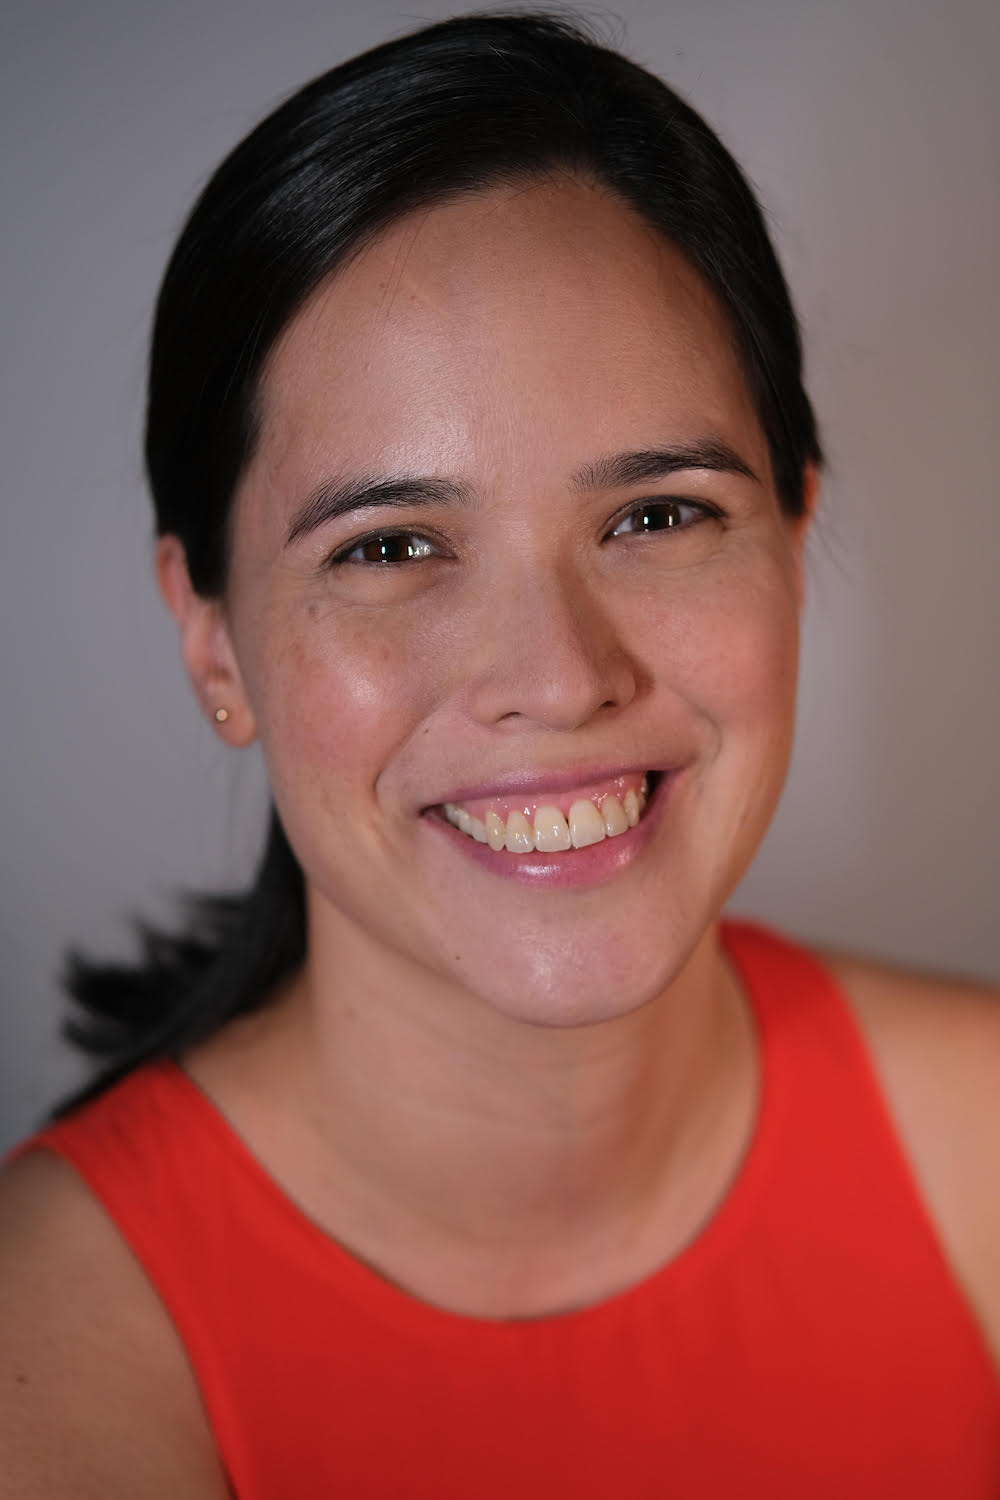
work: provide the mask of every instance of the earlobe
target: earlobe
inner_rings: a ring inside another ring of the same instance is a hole
[[[256,728],[233,647],[222,599],[197,594],[191,583],[184,546],[179,537],[167,534],[157,540],[155,552],[155,571],[161,594],[178,627],[182,656],[188,676],[203,712],[226,743],[235,747],[248,746],[256,737]]]

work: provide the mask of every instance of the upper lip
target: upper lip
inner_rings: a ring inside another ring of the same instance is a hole
[[[495,797],[499,798],[522,794],[530,798],[548,795],[556,796],[597,782],[606,781],[630,774],[646,774],[660,770],[646,762],[633,762],[625,765],[583,766],[564,771],[516,772],[502,774],[485,783],[472,784],[452,789],[443,797],[427,806],[426,810],[448,803],[458,803]]]

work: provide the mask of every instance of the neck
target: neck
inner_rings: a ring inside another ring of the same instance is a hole
[[[475,1282],[459,1302],[508,1309],[593,1298],[592,1278],[604,1289],[643,1270],[648,1239],[652,1268],[694,1233],[721,1197],[748,1139],[754,1106],[753,1048],[745,1003],[711,930],[669,988],[632,1013],[587,1027],[543,1027],[508,1018],[420,974],[393,972],[394,960],[382,950],[375,965],[323,923],[315,923],[309,961],[284,1010],[298,1112],[308,1114],[309,1156],[324,1166],[311,1195],[353,1205],[354,1240],[371,1247],[367,1257],[385,1266],[385,1246],[406,1245],[411,1268],[396,1277],[433,1299],[439,1279],[451,1304],[464,1266]],[[573,1257],[581,1282],[566,1280],[567,1243],[586,1253]]]

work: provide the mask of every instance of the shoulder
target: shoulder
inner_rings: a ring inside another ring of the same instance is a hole
[[[0,1175],[0,1452],[0,1500],[87,1495],[145,1497],[154,1500],[180,1494],[203,1500],[227,1493],[212,1441],[182,1346],[163,1308],[123,1239],[73,1169],[49,1151],[37,1150],[20,1157]]]
[[[834,976],[856,1015],[892,1104],[914,1140],[928,1134],[942,1144],[947,1136],[953,1148],[961,1143],[976,1155],[1000,1148],[1000,989],[986,984],[920,974],[833,952],[819,955]]]
[[[1000,989],[988,985],[918,974],[836,953],[819,955],[835,977],[860,1026],[888,1108],[944,1250],[1000,1364]]]

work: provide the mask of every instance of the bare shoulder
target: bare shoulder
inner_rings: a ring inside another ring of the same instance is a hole
[[[959,1128],[986,1147],[1000,1130],[1000,989],[983,983],[917,973],[836,953],[820,955],[837,979],[865,1033],[883,1080],[902,1109],[932,1121],[936,1129]]]
[[[128,1496],[132,1500],[159,1500],[183,1495],[195,1500],[217,1500],[228,1493],[197,1391],[181,1345],[164,1310],[123,1239],[73,1169],[49,1151],[35,1151],[12,1163],[0,1179],[0,1500],[22,1500]]]
[[[1000,1363],[1000,989],[987,984],[919,974],[839,954],[820,955],[835,976],[858,1019],[889,1108],[945,1250],[979,1317],[995,1354]]]

